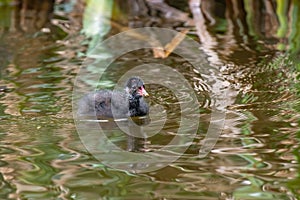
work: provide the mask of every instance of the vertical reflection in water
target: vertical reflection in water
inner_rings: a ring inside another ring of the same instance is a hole
[[[220,154],[228,155],[233,154],[247,162],[240,166],[235,162],[233,158],[226,158],[233,164],[220,163],[220,173],[232,176],[238,173],[242,175],[250,186],[241,187],[233,193],[236,198],[247,198],[251,195],[257,192],[258,196],[269,198],[274,198],[268,191],[261,191],[261,189],[272,176],[275,179],[281,181],[281,176],[288,178],[295,177],[295,165],[289,164],[296,161],[292,153],[299,145],[292,139],[290,145],[286,143],[288,138],[295,138],[295,129],[287,134],[282,130],[289,129],[290,124],[295,123],[295,119],[284,115],[288,113],[298,115],[291,107],[285,105],[285,102],[295,102],[297,98],[292,90],[294,77],[293,66],[285,62],[276,62],[282,58],[273,59],[277,49],[289,49],[282,44],[287,42],[282,38],[293,37],[283,34],[280,36],[276,34],[281,30],[287,31],[287,27],[282,29],[277,24],[282,24],[286,17],[287,10],[292,10],[294,3],[280,2],[276,5],[270,1],[263,2],[255,1],[227,1],[225,15],[227,24],[225,35],[217,33],[212,37],[217,36],[219,40],[218,48],[214,49],[218,54],[225,65],[224,69],[230,69],[226,77],[234,76],[232,84],[236,89],[235,93],[243,96],[242,101],[238,95],[234,104],[232,103],[232,110],[227,116],[233,113],[244,116],[240,119],[235,117],[226,123],[227,127],[224,136],[213,152],[219,154],[215,156],[211,155],[216,160]],[[284,187],[282,182],[282,190],[276,194],[278,198],[285,198],[286,194],[280,194],[280,192],[287,193],[288,189]],[[278,23],[275,11],[277,5],[277,14],[282,20]],[[266,175],[273,170],[273,176]],[[283,43],[276,46],[278,41]],[[253,174],[259,176],[251,178]],[[268,59],[263,58],[266,54]],[[285,163],[283,167],[281,163]],[[252,174],[249,170],[253,170]],[[289,158],[292,160],[285,160]]]
[[[82,167],[78,163],[81,158],[82,160],[83,154],[79,153],[79,150],[83,150],[81,144],[82,143],[76,144],[73,132],[71,134],[69,131],[70,129],[64,129],[66,130],[62,130],[62,132],[68,133],[60,143],[59,141],[59,146],[67,153],[61,154],[60,154],[58,158],[53,160],[51,164],[55,169],[59,169],[60,171],[51,178],[56,188],[57,187],[61,191],[59,195],[57,197],[59,198],[66,199],[71,195],[70,191],[68,187],[69,184],[76,175],[79,174],[82,169]],[[70,127],[72,131],[73,128],[74,127]],[[72,149],[76,149],[76,151],[74,150]]]
[[[1,159],[4,165],[0,167],[0,171],[4,180],[1,183],[1,199],[22,199],[26,198],[48,199],[55,198],[59,193],[64,194],[64,189],[52,183],[52,178],[60,168],[56,168],[50,164],[54,160],[63,154],[74,153],[69,151],[66,152],[62,149],[58,148],[57,144],[69,129],[73,129],[73,125],[63,119],[56,120],[53,116],[60,113],[66,117],[70,117],[71,108],[69,96],[72,84],[72,80],[74,75],[69,72],[76,67],[70,61],[66,62],[61,55],[65,49],[56,41],[62,39],[68,34],[60,29],[59,24],[53,25],[53,14],[54,0],[48,0],[42,1],[27,0],[23,1],[18,1],[17,5],[9,7],[4,7],[0,6],[0,13],[6,12],[6,18],[0,20],[7,20],[4,27],[0,23],[0,58],[5,57],[4,61],[0,65],[1,78],[0,83],[10,89],[8,93],[1,94],[1,106],[3,105],[3,112],[12,116],[9,120],[1,120],[1,132],[6,133],[1,141]],[[6,182],[10,183],[12,188],[9,192]],[[60,125],[64,125],[65,129],[60,130]],[[60,108],[63,103],[65,108]],[[37,118],[32,117],[32,115],[37,116]]]
[[[38,113],[45,109],[45,112],[57,112],[57,108],[49,104],[48,99],[52,99],[57,102],[57,98],[47,92],[55,88],[54,82],[56,82],[55,78],[62,75],[57,72],[52,75],[51,78],[45,80],[43,76],[51,70],[52,71],[52,67],[43,62],[50,57],[55,63],[61,59],[55,59],[54,54],[58,47],[53,47],[55,41],[51,40],[52,36],[49,34],[56,29],[50,23],[54,4],[53,0],[47,0],[39,2],[32,0],[28,0],[24,1],[17,1],[17,5],[9,7],[10,15],[8,19],[10,21],[7,32],[3,32],[1,41],[5,46],[6,51],[10,53],[10,58],[7,65],[2,67],[7,68],[8,73],[3,76],[4,84],[16,89],[13,93],[9,93],[4,99],[4,101],[7,106],[5,113],[13,115],[20,115],[20,112],[27,112]],[[17,102],[13,104],[9,103],[10,101]],[[0,7],[0,9],[5,9],[5,7]]]
[[[1,121],[1,132],[5,133],[1,139],[1,175],[1,198],[6,199],[9,193],[12,198],[49,198],[53,197],[86,199],[115,198],[140,199],[144,197],[151,199],[175,198],[180,199],[236,198],[245,199],[255,198],[276,199],[296,199],[299,194],[299,164],[298,160],[299,144],[297,137],[299,112],[294,110],[300,100],[292,93],[293,77],[297,75],[276,64],[277,69],[257,65],[265,54],[269,55],[268,62],[272,61],[279,41],[284,48],[291,48],[297,52],[297,42],[298,26],[297,1],[281,2],[290,6],[279,14],[289,21],[289,31],[284,31],[288,35],[280,37],[276,35],[279,24],[275,9],[276,1],[227,1],[226,26],[223,34],[212,29],[213,24],[207,27],[212,37],[217,39],[217,46],[212,46],[213,51],[217,52],[220,60],[225,63],[228,71],[226,75],[239,95],[230,94],[235,102],[227,116],[227,126],[213,153],[203,160],[186,161],[187,155],[177,162],[162,170],[147,174],[148,178],[107,169],[81,151],[75,152],[68,147],[76,140],[65,133],[69,131],[62,128],[52,130],[42,128],[53,124],[67,124],[61,120],[53,121],[48,118],[44,122],[26,119],[23,123],[28,126],[17,125],[16,121]],[[16,105],[26,97],[28,91],[39,95],[31,95],[26,105],[29,111],[34,111],[31,103],[45,100],[45,108],[39,107],[45,114],[56,113],[66,116],[70,108],[63,110],[48,110],[47,102],[52,105],[54,101],[59,104],[68,105],[66,92],[61,88],[71,89],[70,84],[58,78],[72,72],[66,69],[71,64],[63,61],[65,69],[51,66],[52,61],[58,61],[52,50],[50,55],[44,52],[38,53],[31,51],[32,59],[28,59],[31,55],[24,53],[22,49],[10,47],[10,43],[0,47],[0,57],[7,61],[1,64],[1,75],[5,77],[5,85],[15,88],[20,88],[19,95],[8,93],[1,97],[5,105],[9,105],[8,113],[15,115],[21,113]],[[10,33],[8,40],[13,46],[22,47],[26,40],[21,35]],[[43,171],[42,167],[51,172],[53,176],[41,176],[55,183],[42,184],[34,181]],[[178,66],[200,89],[202,82],[193,78],[183,64]],[[57,98],[47,101],[49,97],[41,95],[42,90],[52,91],[64,100]],[[50,44],[38,37],[39,42],[28,41],[31,46],[39,51],[42,44]],[[50,67],[44,70],[38,66],[42,59]],[[30,80],[38,74],[40,78],[36,83]],[[55,88],[47,83],[53,81],[59,86]],[[55,152],[58,142],[63,150]],[[17,172],[30,171],[24,176]],[[167,101],[172,101],[171,97],[162,97]],[[118,72],[111,77],[117,80]],[[166,139],[167,134],[156,139]],[[12,74],[13,80],[8,77],[6,73]],[[11,54],[15,51],[19,51],[19,55]],[[25,45],[24,51],[31,49]],[[9,66],[11,60],[17,61]],[[48,73],[55,78],[46,77]],[[208,4],[213,1],[201,1]],[[4,28],[1,34],[9,30]],[[19,81],[18,76],[26,81]],[[14,192],[17,184],[18,193]],[[37,88],[28,87],[35,84]],[[208,14],[204,13],[204,21]],[[134,142],[129,142],[135,148]],[[215,18],[217,25],[219,19]],[[18,39],[24,39],[20,43]],[[171,102],[169,108],[173,107]],[[121,138],[122,142],[127,141]],[[199,78],[196,74],[194,78]],[[154,87],[154,91],[159,91]],[[41,143],[49,145],[39,145]]]
[[[140,152],[144,151],[145,147],[145,144],[147,140],[146,135],[143,131],[141,125],[142,127],[145,123],[145,120],[143,119],[137,119],[134,121],[129,120],[129,133],[133,133],[134,134],[127,135],[127,148],[126,150],[133,152]],[[136,123],[137,121],[137,125]]]

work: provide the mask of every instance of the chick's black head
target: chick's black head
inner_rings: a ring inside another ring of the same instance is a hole
[[[126,84],[126,91],[131,95],[134,97],[140,98],[141,97],[150,95],[146,92],[144,82],[138,77],[133,77],[129,79]]]

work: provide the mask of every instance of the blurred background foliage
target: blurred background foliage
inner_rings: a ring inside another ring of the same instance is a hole
[[[233,50],[235,45],[239,45],[240,42],[251,45],[256,45],[252,50],[260,51],[262,44],[272,50],[276,50],[288,52],[298,56],[300,48],[300,31],[299,8],[300,2],[297,0],[267,0],[263,1],[241,0],[179,0],[180,1],[162,0],[107,0],[103,1],[99,0],[43,0],[39,1],[35,0],[0,0],[0,13],[1,21],[0,28],[13,28],[19,25],[15,22],[25,22],[29,16],[17,16],[15,9],[27,10],[31,10],[35,7],[40,11],[39,18],[35,23],[38,28],[45,24],[45,20],[49,19],[53,13],[53,9],[69,14],[78,21],[71,26],[79,26],[84,34],[88,37],[95,37],[100,38],[106,35],[111,27],[119,31],[130,28],[149,26],[155,26],[172,28],[180,30],[180,27],[189,27],[192,31],[195,24],[199,22],[193,17],[191,5],[196,4],[201,4],[200,6],[203,17],[204,28],[217,43],[216,46],[223,47],[225,41],[227,48]],[[44,12],[48,14],[46,18],[41,15]],[[83,15],[83,18],[77,17]],[[71,30],[76,27],[70,27]],[[191,30],[190,35],[193,35]]]

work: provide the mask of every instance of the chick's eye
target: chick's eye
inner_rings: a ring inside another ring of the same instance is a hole
[[[141,86],[137,88],[140,90],[143,88]]]

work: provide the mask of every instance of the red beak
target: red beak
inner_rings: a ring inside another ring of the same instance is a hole
[[[150,96],[149,95],[145,89],[144,87],[140,87],[142,88],[138,90],[140,95],[143,96],[148,97],[146,96]]]

